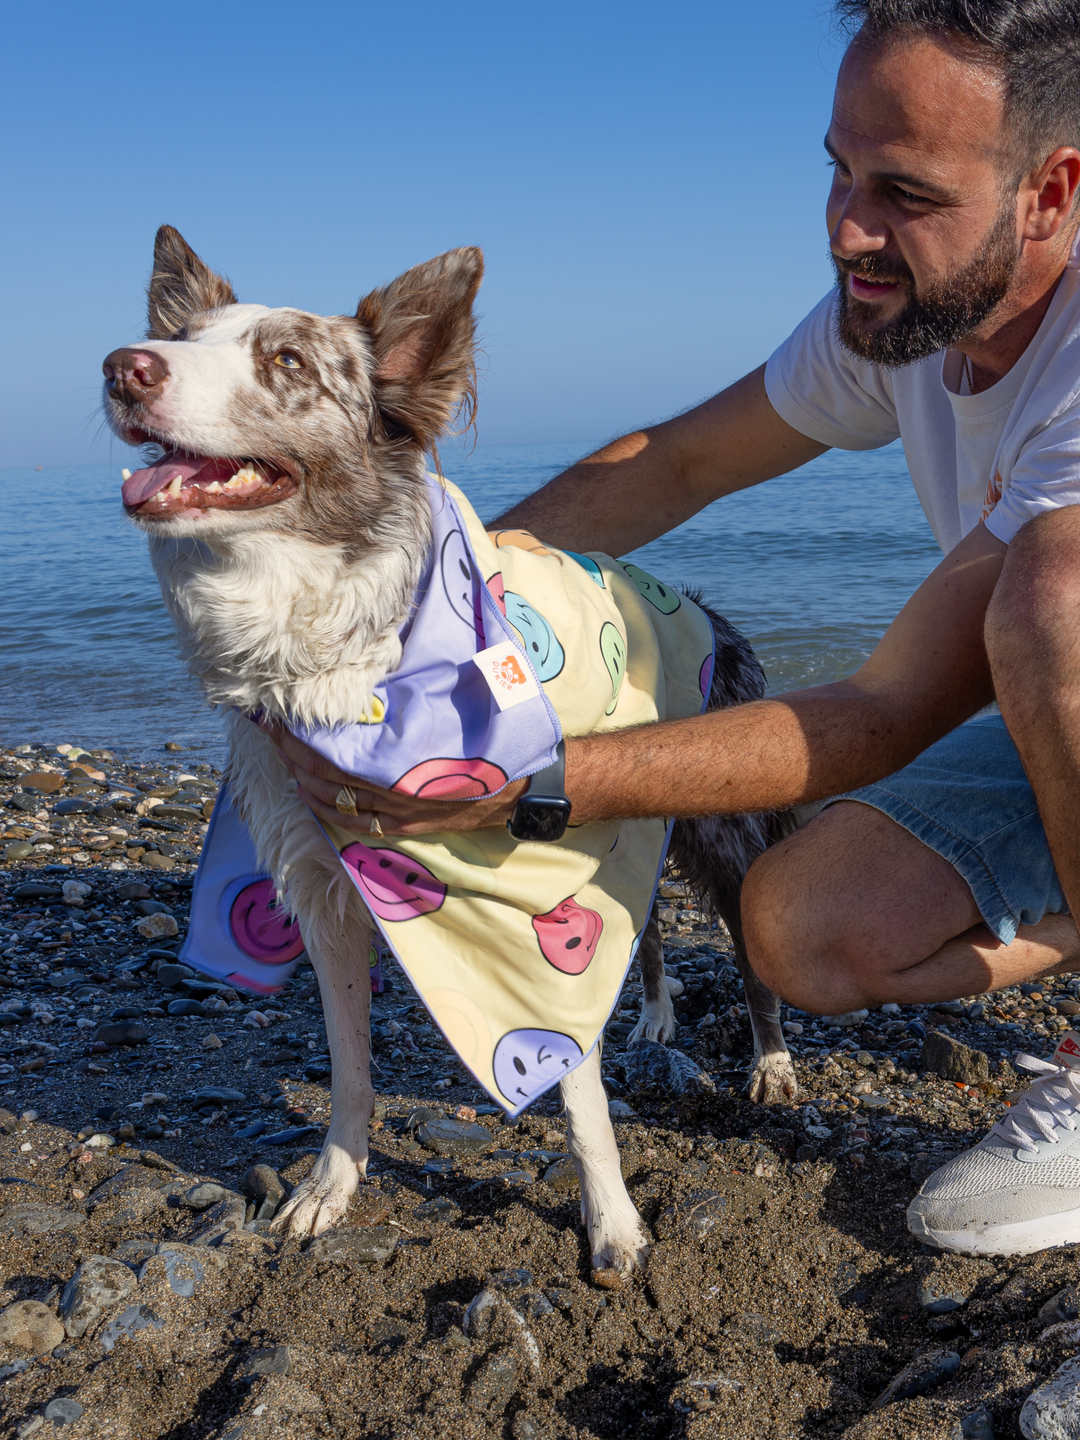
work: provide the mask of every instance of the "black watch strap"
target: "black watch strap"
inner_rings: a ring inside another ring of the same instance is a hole
[[[572,807],[565,793],[565,745],[561,738],[556,748],[556,757],[551,765],[531,776],[526,790],[519,798],[507,827],[510,834],[517,840],[554,841],[563,838]]]

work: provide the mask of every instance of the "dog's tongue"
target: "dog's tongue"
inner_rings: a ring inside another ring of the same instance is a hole
[[[180,476],[183,483],[190,481],[210,463],[203,457],[179,458],[167,455],[155,465],[134,471],[122,485],[122,496],[125,506],[136,506],[155,495],[176,477]]]

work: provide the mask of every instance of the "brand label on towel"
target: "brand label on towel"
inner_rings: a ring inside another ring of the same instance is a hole
[[[501,711],[540,696],[539,684],[518,650],[509,640],[483,650],[472,657],[489,687]]]

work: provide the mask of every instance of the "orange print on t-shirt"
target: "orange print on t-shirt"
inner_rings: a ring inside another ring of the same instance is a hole
[[[985,521],[996,506],[1002,495],[1002,479],[998,471],[987,485],[984,500],[984,505],[980,519]]]

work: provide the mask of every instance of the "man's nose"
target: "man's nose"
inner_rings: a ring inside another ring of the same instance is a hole
[[[833,253],[841,259],[850,259],[885,249],[889,243],[890,233],[888,227],[873,211],[873,207],[857,194],[850,192],[835,209],[830,204],[828,217],[830,247]]]
[[[170,373],[165,360],[159,355],[148,350],[127,347],[116,350],[106,357],[102,367],[106,380],[106,387],[110,395],[119,400],[138,401],[144,400],[156,392]]]

